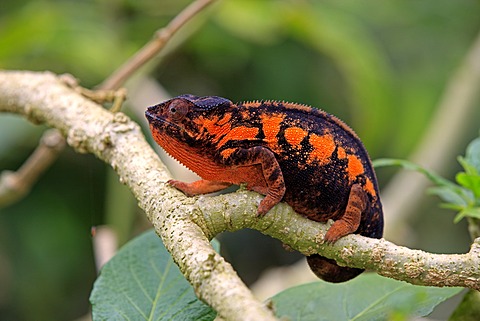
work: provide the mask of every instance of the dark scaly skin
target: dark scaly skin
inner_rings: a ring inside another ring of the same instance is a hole
[[[170,184],[188,195],[204,194],[224,189],[232,184],[247,183],[247,188],[265,195],[258,209],[258,215],[264,215],[278,202],[285,201],[298,213],[314,221],[325,222],[330,219],[335,221],[326,234],[325,241],[332,243],[344,236],[353,233],[374,238],[381,238],[383,231],[383,216],[376,178],[368,155],[361,141],[349,127],[337,118],[325,112],[299,104],[271,101],[241,103],[237,105],[224,98],[214,96],[200,97],[189,95],[182,95],[147,109],[146,114],[153,137],[168,153],[202,177],[200,181],[189,183],[171,180]],[[361,274],[362,269],[337,266],[336,261],[312,254],[307,260],[314,273],[319,277],[330,282],[343,282]]]

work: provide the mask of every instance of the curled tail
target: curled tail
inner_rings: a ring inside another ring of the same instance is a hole
[[[338,265],[335,260],[327,258],[317,254],[315,254],[307,257],[307,261],[312,271],[316,276],[325,281],[334,283],[338,283],[347,281],[357,276],[365,270],[363,269],[347,267],[342,267]]]

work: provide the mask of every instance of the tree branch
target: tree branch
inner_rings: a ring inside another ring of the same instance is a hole
[[[276,206],[263,218],[257,218],[255,213],[256,208],[262,197],[252,192],[242,190],[235,193],[213,197],[198,197],[191,207],[191,212],[202,213],[194,219],[205,231],[209,231],[210,236],[215,235],[223,231],[234,231],[245,228],[254,229],[280,240],[294,249],[306,255],[317,253],[336,260],[340,265],[369,269],[373,270],[384,276],[418,285],[443,287],[448,286],[460,286],[480,290],[480,237],[474,241],[469,252],[465,254],[435,254],[396,245],[383,239],[374,239],[352,234],[342,238],[333,245],[323,244],[323,238],[330,225],[317,223],[295,214],[289,206],[283,203]]]
[[[113,167],[122,182],[130,188],[182,272],[193,286],[197,296],[212,306],[225,320],[276,320],[271,312],[255,299],[227,262],[213,250],[208,241],[221,231],[232,231],[244,228],[256,229],[263,233],[279,239],[293,248],[307,255],[318,252],[345,265],[372,269],[383,275],[415,284],[439,286],[461,286],[480,290],[480,238],[474,242],[469,253],[450,255],[433,254],[398,246],[390,242],[353,235],[343,238],[333,245],[320,244],[328,225],[311,221],[294,213],[288,205],[280,204],[264,217],[256,218],[256,207],[261,199],[259,194],[242,190],[236,193],[214,197],[201,197],[189,198],[164,183],[169,177],[164,166],[145,140],[139,126],[122,113],[112,114],[68,88],[52,73],[12,72],[0,72],[0,111],[21,114],[35,123],[42,122],[58,129],[67,137],[67,143],[77,151],[92,153]]]

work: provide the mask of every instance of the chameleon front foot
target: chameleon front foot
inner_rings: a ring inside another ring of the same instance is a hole
[[[282,179],[282,184],[278,187],[273,188],[273,187],[269,189],[264,199],[261,201],[257,210],[257,217],[259,217],[263,216],[267,213],[277,204],[281,201],[283,197],[285,192],[285,188]]]
[[[193,196],[202,194],[206,194],[216,192],[224,189],[230,186],[230,183],[214,181],[204,180],[200,180],[190,183],[188,183],[172,179],[167,182],[170,185],[181,191],[188,196]]]
[[[261,217],[263,216],[272,209],[275,204],[270,204],[270,202],[264,202],[264,200],[262,200],[259,205],[258,209],[257,210],[257,217]]]

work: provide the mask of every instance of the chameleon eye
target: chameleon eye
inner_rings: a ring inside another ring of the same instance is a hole
[[[172,101],[168,108],[168,112],[170,117],[175,121],[179,121],[183,119],[188,111],[188,106],[184,103],[186,102],[178,101]]]

